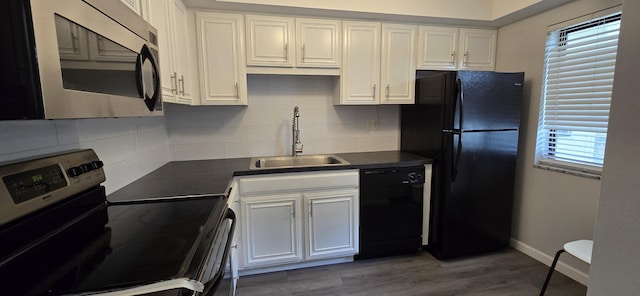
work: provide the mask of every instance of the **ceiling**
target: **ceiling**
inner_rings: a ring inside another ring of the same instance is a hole
[[[191,8],[259,13],[282,14],[339,18],[349,18],[394,21],[492,27],[499,27],[536,14],[572,1],[574,0],[184,0],[185,4]]]

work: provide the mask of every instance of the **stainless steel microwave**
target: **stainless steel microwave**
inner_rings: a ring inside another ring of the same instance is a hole
[[[163,114],[158,61],[157,30],[118,0],[3,0],[0,9],[0,59],[2,70],[0,80],[0,120],[120,117],[155,116]]]

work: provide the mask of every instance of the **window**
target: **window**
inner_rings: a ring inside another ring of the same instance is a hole
[[[621,13],[618,13],[564,26],[549,31],[547,39],[541,108],[536,149],[536,166],[589,176],[599,177],[603,162],[614,73]]]

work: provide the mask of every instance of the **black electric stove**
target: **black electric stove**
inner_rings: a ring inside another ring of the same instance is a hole
[[[235,215],[227,208],[225,196],[215,195],[198,197],[122,202],[115,204],[106,203],[105,189],[99,184],[105,180],[102,164],[92,150],[83,150],[0,167],[0,202],[2,218],[0,229],[0,295],[98,295],[106,293],[110,295],[205,295],[213,293],[222,276],[235,224]]]

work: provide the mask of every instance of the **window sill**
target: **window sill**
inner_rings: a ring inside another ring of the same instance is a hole
[[[541,163],[536,163],[538,164],[534,164],[534,168],[544,169],[545,170],[558,172],[576,176],[584,177],[594,179],[601,180],[600,172],[591,172],[572,168],[564,167],[558,167],[558,166]]]

